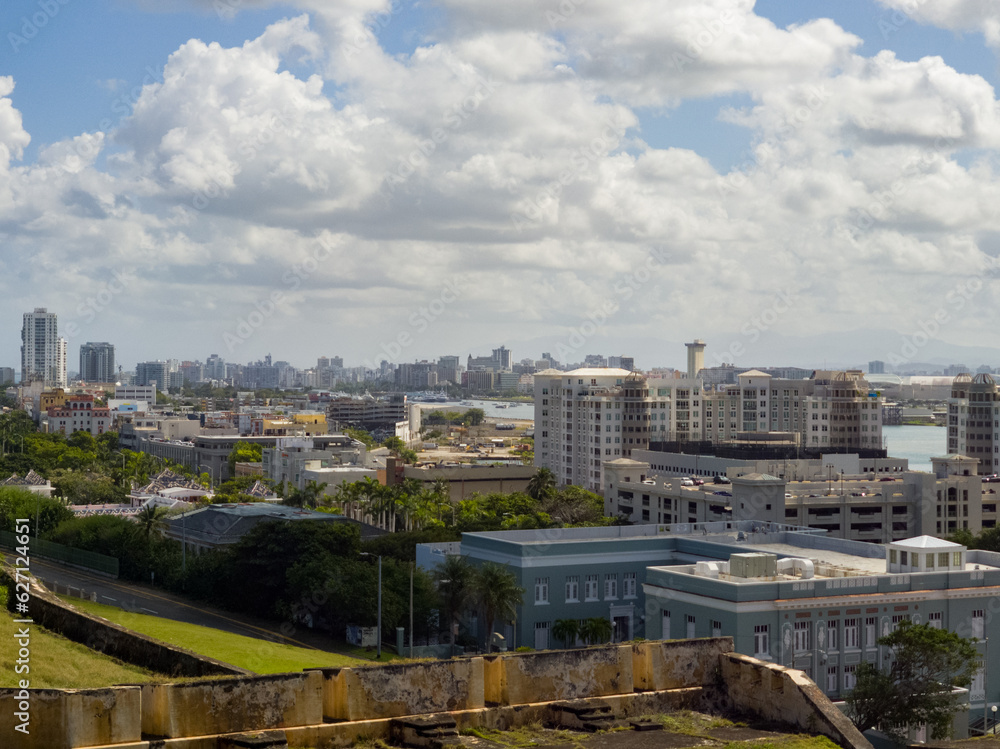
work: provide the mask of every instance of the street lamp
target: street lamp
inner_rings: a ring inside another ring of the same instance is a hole
[[[377,555],[366,552],[361,552],[360,556],[375,556],[378,560],[378,607],[377,630],[377,659],[381,659],[381,644],[382,640],[381,635],[382,611],[382,559],[381,555]]]
[[[996,721],[997,705],[992,705],[991,709],[993,721],[993,734],[996,735]]]

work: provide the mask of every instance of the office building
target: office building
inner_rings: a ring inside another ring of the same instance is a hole
[[[868,367],[868,374],[885,374],[885,362],[878,360],[874,360],[869,362]]]
[[[33,312],[23,314],[21,357],[21,383],[26,384],[31,381],[41,381],[47,386],[65,387],[67,383],[66,358],[66,340],[58,337],[57,314],[47,312],[47,308],[36,308]]]
[[[167,362],[157,360],[137,363],[134,384],[141,386],[153,386],[165,392],[169,386],[169,366]]]
[[[105,342],[90,342],[80,345],[80,361],[79,378],[85,382],[92,383],[111,383],[116,381],[117,373],[115,363],[115,348],[112,344]]]

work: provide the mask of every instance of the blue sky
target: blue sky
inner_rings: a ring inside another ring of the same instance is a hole
[[[205,0],[159,3],[100,0],[48,5],[19,0],[0,6],[0,259],[7,278],[0,315],[11,322],[0,343],[0,364],[17,364],[19,314],[46,305],[79,327],[79,340],[115,340],[125,363],[154,358],[202,358],[215,351],[236,362],[271,355],[303,365],[323,354],[370,361],[414,333],[399,359],[481,353],[505,342],[529,358],[563,344],[567,357],[629,348],[644,366],[681,363],[669,344],[700,336],[723,352],[738,344],[804,367],[829,354],[845,364],[888,357],[919,331],[928,299],[945,299],[967,273],[993,273],[996,239],[997,40],[1000,14],[970,0],[943,0],[906,14],[904,0],[772,0],[618,4],[589,0],[552,23],[560,3],[399,2],[383,0],[236,2],[224,18]],[[998,343],[983,323],[1000,303],[987,283],[910,359],[990,355]],[[788,287],[797,291],[801,306],[749,340],[754,318]],[[451,277],[474,288],[423,325],[413,325]],[[682,71],[668,63],[719,18],[728,19]],[[656,249],[672,257],[625,298],[619,291]],[[297,283],[284,282],[313,257],[318,236],[338,248]],[[121,266],[136,280],[106,304],[92,305]],[[584,342],[567,344],[603,303],[616,309]],[[829,352],[816,337],[854,332],[858,343]],[[727,304],[704,304],[703,278]],[[248,319],[277,293],[275,313]],[[606,123],[625,123],[613,137]]]

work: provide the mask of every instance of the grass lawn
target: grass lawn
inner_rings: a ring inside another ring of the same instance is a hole
[[[118,608],[73,598],[63,598],[66,602],[128,628],[166,642],[259,674],[268,674],[300,671],[305,668],[357,666],[370,662],[367,658],[360,658],[282,644],[234,634],[211,628],[178,622],[150,615],[128,612]]]
[[[50,632],[37,625],[17,625],[9,612],[0,609],[0,640],[4,645],[0,650],[0,688],[17,687],[20,679],[29,678],[31,688],[99,688],[124,683],[144,683],[164,680],[168,678],[93,651],[82,645]],[[18,656],[18,645],[14,640],[15,634],[23,626],[30,626],[30,670],[27,675],[15,673]]]

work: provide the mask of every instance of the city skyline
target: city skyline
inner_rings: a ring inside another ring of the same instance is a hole
[[[334,352],[353,362],[405,362],[448,354],[482,354],[502,342],[515,351],[630,352],[639,368],[684,363],[674,352],[686,340],[703,337],[740,365],[811,363],[839,367],[891,359],[999,364],[996,317],[997,194],[999,9],[970,1],[852,0],[820,7],[784,0],[641,3],[626,8],[609,2],[505,3],[298,0],[294,2],[100,0],[0,10],[0,234],[4,237],[0,363],[17,362],[16,321],[24,311],[43,306],[58,314],[72,362],[81,342],[111,341],[124,362],[215,352],[229,361],[259,360],[268,352],[298,364]]]

